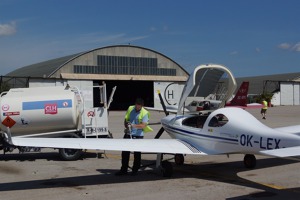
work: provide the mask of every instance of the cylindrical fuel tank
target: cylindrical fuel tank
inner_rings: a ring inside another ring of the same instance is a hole
[[[1,130],[6,131],[8,126],[10,128],[12,136],[28,135],[39,133],[62,131],[76,129],[79,118],[78,103],[76,95],[73,91],[69,90],[64,87],[39,87],[35,88],[24,88],[10,89],[6,95],[2,95],[0,99],[1,118]]]

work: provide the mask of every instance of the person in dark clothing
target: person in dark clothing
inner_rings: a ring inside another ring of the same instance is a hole
[[[142,99],[138,98],[135,103],[135,105],[129,107],[126,113],[124,122],[125,130],[125,134],[123,138],[126,139],[132,138],[133,139],[143,139],[144,135],[144,132],[148,132],[153,130],[148,126],[149,117],[149,113],[144,107],[143,109],[144,102]],[[119,176],[124,175],[128,173],[128,167],[130,155],[130,151],[122,151],[122,165],[120,171],[118,171],[115,175]],[[136,175],[140,167],[141,163],[141,152],[134,152],[134,161],[132,169],[132,175]]]

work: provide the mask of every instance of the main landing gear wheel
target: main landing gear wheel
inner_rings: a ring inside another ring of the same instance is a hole
[[[161,170],[164,178],[165,177],[171,177],[173,173],[173,167],[171,163],[167,161],[163,161],[162,163],[161,161]]]
[[[179,165],[183,165],[184,163],[184,158],[183,154],[175,154],[174,159],[176,164]]]
[[[77,160],[82,156],[83,152],[83,150],[81,149],[70,149],[62,148],[64,149],[59,149],[59,154],[62,160],[67,161],[72,161]],[[65,137],[67,138],[78,138],[80,137],[76,134],[71,134],[68,136]]]
[[[244,157],[244,163],[245,167],[251,169],[255,168],[256,164],[256,157],[254,155],[250,154],[246,154]]]

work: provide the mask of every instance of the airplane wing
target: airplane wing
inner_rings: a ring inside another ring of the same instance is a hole
[[[178,107],[176,106],[166,106],[166,111],[170,113],[175,114],[178,112]],[[155,111],[164,112],[163,108],[146,107],[145,107],[144,108],[148,110]],[[184,109],[185,114],[186,113],[190,113],[190,111],[188,109]]]
[[[164,112],[163,108],[159,108],[149,107],[143,107],[146,109],[151,111],[155,111]],[[176,114],[177,112],[177,108],[167,107],[166,106],[166,111],[170,113]]]
[[[261,154],[269,156],[280,157],[285,157],[300,156],[300,146],[295,146],[297,147],[291,147],[278,149],[268,150],[260,151]]]
[[[282,127],[276,128],[274,129],[276,130],[289,133],[295,134],[300,136],[300,125],[295,125],[293,126]]]
[[[247,108],[261,108],[264,106],[262,104],[256,103],[249,103],[251,104],[247,104]]]
[[[250,104],[246,104],[246,106],[236,106],[238,105],[234,106],[230,105],[226,105],[226,107],[235,107],[243,109],[259,109],[263,108],[263,105],[261,104],[256,103],[252,103]]]
[[[199,150],[192,145],[188,143],[181,140],[175,139],[107,139],[85,138],[31,138],[11,137],[11,143],[16,146],[40,147],[59,148],[84,149],[108,150],[115,151],[138,151],[148,153],[158,153],[181,154],[188,154],[207,155],[207,154]]]

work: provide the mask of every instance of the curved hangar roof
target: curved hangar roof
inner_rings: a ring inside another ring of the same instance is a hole
[[[78,79],[105,80],[142,80],[165,81],[186,81],[189,74],[181,66],[171,59],[164,55],[155,51],[137,46],[125,45],[119,45],[115,46],[111,46],[100,48],[85,52],[59,58],[31,65],[20,68],[6,75],[11,76],[17,76],[44,77],[55,78]]]

